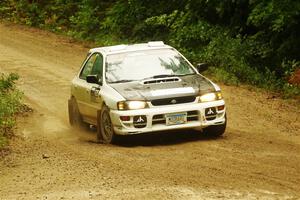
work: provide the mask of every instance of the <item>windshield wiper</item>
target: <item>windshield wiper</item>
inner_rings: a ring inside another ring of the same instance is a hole
[[[135,81],[137,80],[131,80],[123,79],[121,80],[116,81],[112,82],[108,82],[111,83],[122,83]]]
[[[161,78],[170,77],[174,77],[178,75],[166,74],[162,74],[160,75],[156,75],[142,79],[144,80],[149,79]]]
[[[175,76],[184,76],[191,75],[195,75],[197,73],[191,73],[187,74],[179,74]]]
[[[145,78],[142,80],[151,79],[160,78],[171,77],[182,76],[193,75],[196,73],[191,73],[189,74],[165,74],[157,75]]]

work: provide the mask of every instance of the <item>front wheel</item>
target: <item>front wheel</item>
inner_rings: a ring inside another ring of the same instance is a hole
[[[107,106],[103,106],[101,110],[99,112],[98,110],[97,123],[97,140],[105,144],[109,144],[114,142],[116,137],[115,132],[114,134],[113,124],[112,124],[109,112],[109,108]]]
[[[227,123],[227,118],[225,114],[225,123],[220,125],[215,125],[209,126],[203,129],[203,131],[204,135],[209,136],[218,137],[224,134],[225,132],[226,127]]]

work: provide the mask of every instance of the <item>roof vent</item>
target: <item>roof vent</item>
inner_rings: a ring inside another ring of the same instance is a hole
[[[110,52],[114,51],[118,51],[125,50],[126,49],[128,45],[125,45],[124,44],[120,45],[112,46],[109,48],[109,51],[112,51]]]
[[[148,46],[151,47],[155,47],[164,46],[164,42],[162,41],[150,41],[149,43],[148,41]]]

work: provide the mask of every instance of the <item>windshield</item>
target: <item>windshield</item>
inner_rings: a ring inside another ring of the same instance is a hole
[[[157,50],[147,50],[139,51],[108,55],[106,65],[106,81],[109,83],[118,82],[122,82],[138,80],[160,77],[176,75],[181,76],[179,75],[195,74],[195,72],[181,55],[179,55],[176,51],[169,49],[161,49]]]

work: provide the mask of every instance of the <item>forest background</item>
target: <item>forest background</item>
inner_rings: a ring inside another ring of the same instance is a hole
[[[180,50],[192,63],[205,62],[212,66],[207,73],[215,79],[224,83],[237,85],[241,83],[249,84],[279,92],[285,97],[294,97],[300,95],[300,86],[291,82],[295,73],[300,70],[300,55],[299,51],[300,43],[300,0],[165,0],[47,0],[1,0],[0,5],[0,18],[10,21],[49,30],[70,36],[77,39],[91,41],[99,46],[126,43],[146,42],[152,40],[162,40]]]

